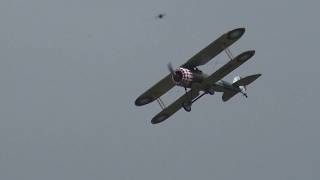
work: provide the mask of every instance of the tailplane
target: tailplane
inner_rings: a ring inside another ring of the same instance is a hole
[[[236,86],[239,87],[241,91],[240,93],[244,95],[247,99],[247,86],[253,82],[254,81],[262,75],[260,74],[254,74],[256,75],[251,75],[244,78],[242,78],[239,76],[234,77],[232,86]],[[231,91],[228,91],[224,92],[222,97],[223,101],[227,101],[232,98],[232,97],[238,93],[238,92]]]
[[[242,84],[238,84],[238,82],[243,81],[243,79],[245,79],[248,77],[244,78],[239,77],[241,76],[236,76],[236,78],[235,76],[233,80],[232,84],[233,83],[232,85],[234,86],[238,86],[240,89],[242,94],[247,98],[247,96],[246,92],[247,88],[246,89],[247,84],[243,84],[242,82]]]
[[[256,75],[251,75],[244,78],[240,78],[239,76],[235,77],[234,80],[233,84],[237,85],[238,86],[246,86],[250,84],[262,75],[260,74],[254,74]]]

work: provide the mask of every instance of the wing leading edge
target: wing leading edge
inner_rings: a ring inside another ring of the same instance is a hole
[[[191,68],[202,65],[206,64],[208,62],[220,53],[239,39],[244,34],[245,30],[245,28],[238,28],[224,34],[217,39],[191,58],[184,64],[183,63],[182,67]]]
[[[205,80],[207,84],[212,84],[218,81],[237,68],[252,57],[253,55],[254,57],[255,51],[253,50],[249,50],[251,51],[247,51],[243,53],[242,53],[233,59],[231,60],[226,64],[219,69],[211,75]]]

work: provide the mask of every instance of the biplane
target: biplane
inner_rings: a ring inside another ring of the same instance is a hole
[[[245,31],[245,28],[237,28],[222,35],[217,39],[187,61],[179,67],[175,69],[172,67],[171,63],[168,64],[169,74],[145,92],[135,100],[135,105],[140,106],[148,104],[156,100],[162,109],[163,110],[151,119],[151,124],[156,124],[162,122],[167,119],[176,112],[182,108],[189,113],[193,103],[205,95],[212,95],[216,92],[223,92],[222,100],[227,101],[238,93],[242,94],[246,98],[248,97],[246,92],[247,86],[261,76],[261,74],[252,75],[242,78],[239,75],[234,78],[232,83],[222,80],[225,76],[234,70],[254,56],[255,52],[253,49],[242,53],[235,57],[234,58],[229,48],[231,45],[241,38]],[[203,73],[198,67],[207,63],[224,50],[225,51],[230,60],[229,62],[210,75]],[[179,86],[184,88],[186,93],[168,106],[164,104],[160,97],[175,86]]]

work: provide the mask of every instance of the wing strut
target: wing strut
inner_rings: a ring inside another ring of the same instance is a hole
[[[225,48],[225,52],[231,61],[234,57],[232,53],[229,48]]]
[[[205,93],[203,93],[195,98],[196,99],[192,100],[192,104],[199,99],[205,95],[209,93],[203,92]]]
[[[164,103],[160,97],[158,99],[157,97],[157,101],[162,110],[166,108],[166,107]]]

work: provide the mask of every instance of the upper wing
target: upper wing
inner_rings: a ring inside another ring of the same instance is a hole
[[[255,54],[255,51],[253,50],[249,51],[247,51],[239,55],[235,58],[230,61],[215,72],[212,75],[205,79],[206,83],[210,84],[214,83],[218,81],[224,77],[249,59]]]
[[[171,76],[170,74],[168,75],[157,83],[136,99],[135,104],[135,105],[140,106],[147,104],[155,100],[168,91],[173,87],[174,87],[174,84],[172,80],[171,81]]]
[[[239,28],[228,32],[219,37],[219,38],[210,44],[205,48],[195,55],[184,64],[183,63],[182,67],[191,68],[201,65],[204,65],[221,52],[228,47],[238,40],[244,33],[245,32],[245,28]]]
[[[189,98],[193,99],[197,97],[199,94],[199,90],[197,89],[193,89],[189,91],[174,102],[164,109],[154,117],[151,121],[152,124],[156,124],[161,122],[167,119],[168,118],[180,109],[181,109],[183,103],[190,100]]]

